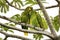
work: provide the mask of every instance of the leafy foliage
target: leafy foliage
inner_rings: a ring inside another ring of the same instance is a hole
[[[23,4],[21,0],[13,0],[11,3],[11,5],[13,5],[18,8],[20,8],[22,4],[23,7]]]
[[[8,32],[7,31],[14,33],[13,30],[7,28],[0,25],[0,29],[1,27],[4,31]],[[15,27],[15,24],[10,23],[6,23],[4,24],[10,26]]]
[[[59,21],[58,16],[55,16],[53,20],[52,20],[54,27],[56,31],[59,31],[59,27],[60,27],[59,23],[58,19]]]
[[[14,31],[10,29],[10,30],[7,31],[14,33]]]
[[[10,22],[11,23],[5,23],[6,25],[15,27],[15,24]]]
[[[13,5],[14,7],[20,9],[22,5],[23,7],[24,5],[22,0],[13,0],[10,2],[8,2],[12,5],[8,5],[6,2],[6,0],[0,0],[0,11],[6,13],[8,10],[9,12],[9,6]],[[25,5],[30,4],[33,6],[33,5],[37,4],[36,0],[25,0]],[[46,1],[44,0],[40,0],[44,3],[45,2],[46,4]]]
[[[3,40],[1,37],[0,40]]]
[[[7,5],[5,0],[0,0],[0,11],[6,13],[8,10],[9,12],[9,5]]]
[[[35,40],[42,40],[40,39],[44,37],[40,34],[37,35],[37,34],[32,35],[34,36]]]
[[[25,5],[29,4],[33,5],[37,4],[36,0],[26,0],[25,3],[26,1]],[[41,0],[42,2],[46,2],[46,0]]]
[[[7,5],[6,0],[0,0],[0,11],[6,13],[8,10],[9,12],[9,5]],[[20,9],[21,5],[23,6],[23,4],[21,0],[13,0],[10,4],[14,6],[15,7]]]
[[[30,4],[35,5],[33,4],[37,4],[36,0],[26,0],[26,1],[25,5]]]
[[[16,21],[21,21],[20,15],[18,14],[15,15],[10,18]]]
[[[0,25],[0,28],[4,30],[5,31],[7,31],[9,29]]]

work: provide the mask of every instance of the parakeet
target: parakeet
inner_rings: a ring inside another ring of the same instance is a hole
[[[45,19],[37,12],[34,10],[33,9],[30,19],[30,25],[34,25],[36,27],[44,29],[41,31],[43,31],[48,28],[48,26]],[[34,40],[39,40],[43,37],[42,34],[35,34],[32,36],[36,39]]]
[[[23,13],[22,11],[21,18],[21,22],[32,25],[36,27],[42,28],[45,29],[47,28],[47,25],[44,19],[45,18],[42,18],[40,14],[34,10],[33,9],[32,7],[27,7],[24,11]],[[28,27],[27,26],[23,26],[22,24],[22,29],[28,29]],[[28,33],[26,32],[24,32],[24,35],[28,36]]]
[[[36,11],[33,11],[33,12],[30,18],[30,24],[35,26],[36,27],[41,27],[40,22],[39,20],[41,19],[38,20],[37,16],[38,16]]]
[[[44,30],[45,28],[46,30],[48,26],[44,18],[42,17],[41,16],[39,13],[34,10],[33,9],[30,19],[30,24],[43,29]]]
[[[32,7],[27,7],[24,11],[23,13],[22,11],[21,18],[21,22],[23,23],[30,24],[30,20],[31,12],[33,9]],[[22,29],[28,29],[28,27],[27,26],[23,26],[22,24]],[[23,33],[25,34],[23,35],[28,36],[28,33],[26,32]]]

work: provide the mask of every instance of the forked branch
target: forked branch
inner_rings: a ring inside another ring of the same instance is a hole
[[[9,34],[0,30],[0,33],[5,34],[3,35],[7,35],[6,36],[4,40],[8,39],[7,38],[7,37],[11,37],[20,39],[31,40],[32,40],[32,39],[20,36],[11,34]]]

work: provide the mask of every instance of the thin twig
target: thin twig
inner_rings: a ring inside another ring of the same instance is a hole
[[[9,37],[17,38],[20,39],[31,40],[32,40],[32,39],[20,36],[11,34],[5,33],[7,32],[0,31],[0,33],[1,33]],[[7,38],[6,36],[5,40]]]
[[[47,40],[53,40],[51,39],[44,39]]]
[[[7,40],[8,36],[7,36],[3,39],[6,40]]]

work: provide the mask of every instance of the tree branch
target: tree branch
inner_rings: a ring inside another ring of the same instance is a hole
[[[11,37],[20,39],[31,40],[32,40],[32,39],[20,36],[11,34],[9,34],[0,30],[0,34],[1,33],[7,36],[5,39],[8,37]]]
[[[54,28],[53,29],[53,25],[45,9],[45,8],[42,3],[41,0],[36,0],[43,13],[46,20],[49,26],[50,30],[54,37],[58,36],[57,35]]]
[[[39,28],[29,24],[18,22],[8,18],[4,16],[0,16],[0,18],[8,20],[11,22],[15,22],[13,23],[17,24],[29,27],[39,31],[43,31],[43,29],[41,28]]]
[[[53,40],[51,39],[44,39],[47,40]]]
[[[7,25],[0,23],[1,26],[11,29],[16,30],[23,32],[25,32],[37,34],[42,34],[47,36],[52,39],[53,39],[53,35],[46,31],[33,31],[32,29],[32,31],[24,29],[20,29],[16,27],[7,26]]]
[[[7,40],[8,36],[7,36],[3,39],[6,40]]]
[[[21,10],[22,11],[26,9],[20,9],[12,5],[6,0],[6,2],[9,6],[13,7],[18,10]],[[51,8],[58,7],[58,5],[53,5],[55,6],[44,7],[47,9]],[[42,9],[40,9],[33,9],[37,11],[40,10]]]

